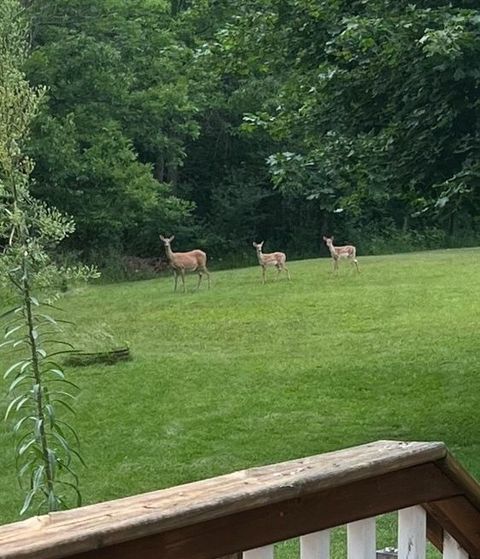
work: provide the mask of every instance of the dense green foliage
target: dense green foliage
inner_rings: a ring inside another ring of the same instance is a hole
[[[161,2],[108,2],[60,0],[32,4],[34,52],[28,63],[28,74],[33,83],[48,84],[49,96],[44,113],[38,121],[32,152],[38,163],[35,174],[37,181],[36,193],[75,217],[77,227],[74,248],[90,251],[127,248],[142,253],[151,253],[158,228],[170,229],[187,218],[191,204],[172,196],[167,178],[181,159],[184,138],[196,136],[198,127],[191,117],[195,110],[186,92],[188,87],[175,66],[175,48],[164,24],[165,12]]]
[[[78,226],[69,247],[92,259],[119,253],[154,257],[162,253],[157,233],[176,233],[180,249],[195,244],[219,260],[246,259],[251,241],[263,239],[296,255],[317,254],[325,232],[357,244],[361,252],[475,242],[479,233],[477,188],[479,157],[480,12],[473,1],[422,0],[417,2],[374,0],[255,0],[135,1],[39,0],[31,4],[33,54],[26,67],[31,82],[48,85],[49,91],[30,149],[36,161],[36,195],[74,216]]]
[[[440,2],[425,2],[415,5],[408,2],[274,1],[268,2],[247,2],[238,17],[219,34],[213,57],[224,62],[223,71],[243,84],[276,77],[276,87],[255,113],[244,115],[243,130],[260,130],[281,144],[281,148],[267,159],[274,183],[286,196],[307,198],[317,208],[318,225],[325,230],[336,229],[354,239],[395,231],[427,233],[454,233],[458,228],[475,229],[479,207],[475,189],[478,178],[478,111],[480,31],[480,12]]]
[[[112,366],[94,366],[70,371],[81,389],[75,419],[87,468],[81,472],[84,502],[94,502],[204,478],[249,466],[271,463],[380,439],[443,440],[474,476],[480,477],[478,426],[480,356],[474,342],[478,327],[475,317],[480,310],[480,251],[474,248],[395,256],[360,258],[361,274],[357,275],[345,264],[334,279],[329,259],[289,263],[292,280],[273,280],[277,272],[270,270],[268,284],[262,285],[260,267],[212,273],[212,289],[195,292],[196,275],[187,277],[187,295],[173,293],[173,277],[144,282],[91,286],[68,293],[62,304],[68,317],[76,321],[76,346],[97,351],[102,330],[130,346],[134,360]],[[14,493],[11,435],[2,433],[0,437],[0,519],[4,522],[17,518],[19,495]],[[391,538],[378,545],[394,545]]]

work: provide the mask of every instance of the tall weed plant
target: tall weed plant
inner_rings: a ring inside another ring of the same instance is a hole
[[[28,53],[27,33],[29,29],[19,0],[3,0],[0,7],[0,240],[2,244],[0,260],[0,290],[7,290],[10,306],[0,317],[3,322],[4,334],[0,347],[13,361],[2,376],[7,382],[7,404],[5,419],[11,424],[16,440],[16,465],[19,480],[26,494],[20,513],[53,511],[82,502],[74,462],[81,459],[78,449],[79,441],[74,429],[66,419],[75,412],[72,405],[77,387],[67,379],[57,357],[70,349],[70,345],[58,336],[60,320],[56,319],[52,298],[53,288],[66,282],[95,276],[95,270],[81,266],[65,267],[56,265],[51,258],[51,251],[75,229],[72,220],[32,197],[30,191],[31,179],[34,163],[24,152],[32,121],[38,112],[46,92],[44,88],[32,88],[26,79],[22,69]]]

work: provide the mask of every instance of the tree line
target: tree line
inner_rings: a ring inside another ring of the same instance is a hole
[[[472,0],[455,1],[431,0],[247,0],[238,3],[231,0],[39,0],[29,4],[31,53],[24,69],[31,84],[49,88],[34,126],[27,152],[35,162],[33,195],[73,217],[77,226],[66,247],[68,254],[101,264],[122,255],[149,257],[163,254],[158,234],[176,235],[178,247],[198,246],[206,250],[213,259],[231,264],[251,257],[251,242],[265,240],[270,248],[281,248],[296,257],[318,255],[324,233],[357,245],[360,252],[476,243],[479,231],[477,184],[479,172],[480,11]]]

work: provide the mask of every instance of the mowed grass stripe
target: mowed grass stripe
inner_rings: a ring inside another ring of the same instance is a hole
[[[134,360],[116,365],[69,369],[70,377],[81,386],[74,423],[80,436],[88,469],[79,469],[85,502],[95,502],[203,478],[250,466],[276,462],[384,438],[415,440],[444,440],[471,472],[480,476],[478,409],[480,392],[478,330],[480,283],[480,249],[467,249],[359,258],[361,274],[357,275],[344,265],[336,279],[331,273],[331,263],[328,259],[288,262],[292,282],[270,270],[268,284],[262,285],[260,267],[212,273],[212,289],[193,292],[197,277],[187,277],[187,294],[173,293],[173,279],[85,287],[70,292],[60,304],[77,325],[71,335],[79,338],[107,327],[120,342],[129,342]],[[11,436],[3,425],[0,438],[0,522],[14,521],[21,505],[21,492],[16,490]]]

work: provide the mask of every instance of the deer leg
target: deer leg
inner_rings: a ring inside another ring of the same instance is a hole
[[[183,268],[179,270],[181,271],[180,272],[183,285],[183,292],[186,293],[185,278],[185,270]]]
[[[287,267],[285,266],[283,266],[283,269],[286,271],[288,280],[290,281],[291,279],[289,271]]]
[[[175,293],[177,289],[178,275],[176,271],[176,270],[173,271],[174,277],[174,291]]]
[[[334,259],[333,262],[334,274],[337,275],[338,275],[338,259]]]
[[[264,266],[262,266],[262,272],[263,284],[267,283],[266,282],[266,267]]]
[[[358,260],[355,258],[353,261],[356,267],[357,272],[360,273],[359,267],[358,264]]]
[[[198,271],[199,278],[198,279],[197,290],[199,289],[202,279],[202,272],[200,271]]]
[[[277,268],[277,273],[276,280],[278,280],[280,273],[282,269],[282,267],[278,265],[276,266]]]
[[[208,287],[209,290],[210,288],[210,274],[208,270],[205,265],[203,270],[207,277]]]

